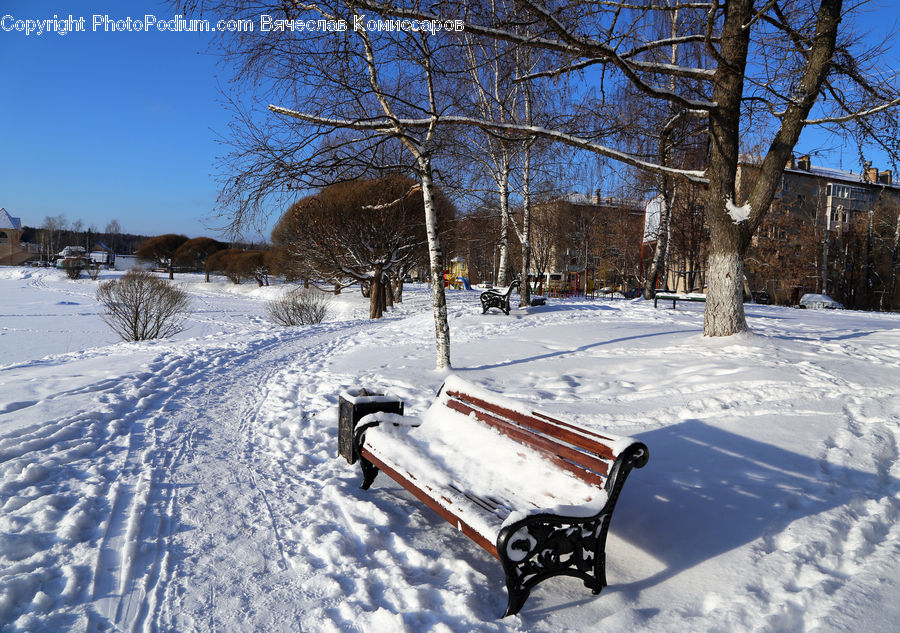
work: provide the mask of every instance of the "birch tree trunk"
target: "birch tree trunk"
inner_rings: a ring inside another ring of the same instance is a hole
[[[670,231],[671,207],[674,202],[674,192],[672,192],[670,179],[664,173],[657,176],[658,187],[662,196],[656,246],[649,276],[649,288],[645,279],[644,298],[650,300],[655,294],[657,279],[667,274],[666,266],[668,251],[668,239]],[[658,148],[660,164],[667,167],[669,152],[668,141],[671,130],[670,126],[677,118],[674,104],[670,103],[669,108],[670,119],[666,127],[661,134]],[[671,36],[674,41],[678,34],[679,10],[675,9],[671,16]],[[670,60],[673,66],[678,64],[678,43],[671,45]],[[669,84],[669,88],[673,93],[676,88],[675,77],[671,76]]]
[[[499,240],[498,238],[499,254],[498,271],[496,283],[500,286],[507,286],[507,272],[509,264],[509,161],[504,152],[500,171],[497,182],[500,201],[500,216],[501,222]]]
[[[433,202],[433,179],[430,158],[426,155],[421,155],[418,160],[425,213],[433,305],[433,311],[435,323],[436,347],[436,369],[447,369],[451,368],[450,351],[450,333],[447,314],[446,298],[442,275],[443,265],[443,257],[439,238],[437,213]]]
[[[525,144],[523,152],[522,183],[523,209],[523,216],[521,230],[519,236],[522,248],[522,264],[519,287],[520,297],[520,307],[528,307],[531,303],[531,290],[529,282],[529,275],[531,263],[531,227],[530,172],[531,148],[530,141]]]
[[[666,190],[666,184],[661,184],[661,203],[656,246],[649,273],[645,281],[644,298],[648,300],[654,298],[657,280],[667,274],[665,265],[667,258],[669,229],[671,214],[671,201]],[[663,181],[668,180],[662,177]]]

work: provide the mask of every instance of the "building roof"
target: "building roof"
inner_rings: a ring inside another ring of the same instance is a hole
[[[617,207],[622,209],[639,210],[643,212],[644,207],[644,203],[626,198],[601,196],[591,196],[577,192],[573,192],[560,196],[554,200],[581,206],[610,207]]]
[[[885,187],[896,189],[900,188],[900,180],[887,183],[880,181],[875,182],[866,178],[862,174],[835,168],[812,165],[809,161],[809,155],[798,158],[793,157],[784,170],[785,173],[799,174],[832,180],[839,180],[847,183]],[[739,164],[760,167],[764,159],[760,155],[742,154],[739,158]],[[800,163],[804,160],[808,161],[806,167],[801,167]],[[880,174],[890,174],[890,170],[883,170]],[[877,174],[879,170],[874,170]]]
[[[900,187],[900,183],[893,182],[890,184],[879,182],[872,182],[865,179],[862,174],[856,173],[835,168],[831,168],[811,165],[809,170],[798,168],[785,168],[785,172],[811,175],[831,180],[838,180],[850,183],[865,185],[873,185],[894,188]]]
[[[21,220],[17,217],[13,217],[7,212],[5,208],[0,208],[0,230],[6,229],[17,230],[21,229]]]

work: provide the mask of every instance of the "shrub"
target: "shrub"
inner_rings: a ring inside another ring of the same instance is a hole
[[[83,258],[75,257],[66,257],[56,265],[63,270],[64,270],[69,279],[76,280],[80,278],[81,274],[85,268],[85,261]]]
[[[327,296],[317,291],[294,288],[287,292],[279,299],[271,301],[266,304],[266,311],[270,320],[277,324],[285,326],[307,325],[321,323],[328,315],[331,303]]]
[[[102,319],[125,341],[136,341],[170,337],[184,330],[183,324],[189,310],[189,301],[187,293],[182,289],[156,277],[146,270],[132,270],[118,279],[100,283],[96,296],[105,309]]]
[[[236,268],[237,259],[245,252],[234,248],[216,251],[207,258],[205,268],[208,280],[210,274],[225,274],[233,283],[238,284],[241,280],[239,271]]]

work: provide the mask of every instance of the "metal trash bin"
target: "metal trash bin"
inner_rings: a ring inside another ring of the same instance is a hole
[[[377,393],[364,388],[357,390],[346,390],[339,395],[339,422],[338,455],[344,457],[348,463],[353,464],[357,461],[358,456],[353,453],[353,437],[357,423],[364,416],[377,412],[387,412],[403,415],[404,405],[403,401],[395,395],[390,393]]]

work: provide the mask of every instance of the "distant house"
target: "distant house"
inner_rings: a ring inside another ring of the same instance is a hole
[[[115,259],[115,256],[112,249],[102,242],[100,241],[96,241],[93,246],[93,250],[88,254],[93,263],[100,265],[104,265],[112,267]]]
[[[21,237],[24,231],[22,227],[20,218],[11,216],[4,208],[0,208],[0,264],[9,265],[20,265],[33,257],[34,253],[29,244],[21,242]]]
[[[58,253],[57,258],[66,258],[77,257],[82,258],[86,257],[86,249],[81,246],[66,246],[63,250]]]
[[[139,259],[135,256],[131,255],[126,255],[116,254],[114,260],[114,269],[126,271],[132,269],[151,269],[153,264],[144,260]]]

